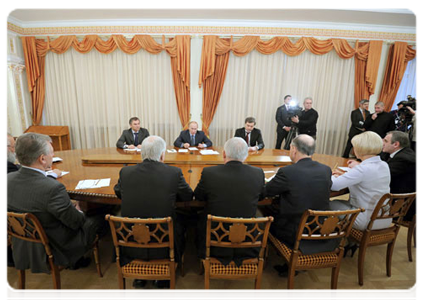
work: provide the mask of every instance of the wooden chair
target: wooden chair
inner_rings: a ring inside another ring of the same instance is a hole
[[[210,278],[229,279],[242,279],[251,278],[255,279],[255,288],[260,289],[264,260],[264,256],[266,248],[270,225],[274,217],[244,219],[240,218],[225,218],[208,215],[206,237],[206,256],[203,262],[205,277],[205,289],[210,289]],[[258,257],[244,260],[239,267],[232,260],[228,265],[224,265],[217,259],[210,256],[210,247],[237,248],[261,248]]]
[[[288,280],[287,285],[288,289],[294,289],[294,278],[296,270],[301,270],[327,268],[332,268],[331,285],[331,289],[336,289],[340,267],[344,252],[344,245],[350,233],[353,223],[360,212],[364,211],[364,209],[354,209],[356,210],[336,211],[318,211],[308,210],[303,213],[298,229],[296,237],[296,241],[292,249],[271,234],[269,236],[270,241],[288,265]],[[311,254],[303,254],[299,249],[301,241],[322,241],[331,239],[339,239],[338,246],[332,251],[322,252]]]
[[[109,222],[116,252],[116,261],[118,273],[119,289],[125,289],[126,283],[126,278],[150,280],[170,280],[170,288],[175,289],[175,271],[177,266],[174,256],[174,245],[173,222],[171,217],[152,219],[124,218],[107,215],[105,219]],[[120,262],[120,247],[144,248],[148,249],[161,248],[169,248],[169,258],[145,261],[140,259],[133,260],[129,263],[121,267]]]
[[[48,238],[41,224],[35,215],[28,213],[19,213],[7,212],[7,226],[8,236],[17,238],[28,242],[39,243],[43,245],[48,258],[49,268],[50,268],[53,281],[53,285],[54,289],[60,289],[61,287],[60,271],[66,267],[55,265],[53,255]],[[93,244],[93,250],[98,273],[100,277],[102,277],[101,266],[99,262],[98,247],[98,238],[97,236]],[[18,270],[18,289],[25,289],[25,270]]]
[[[383,220],[392,218],[397,218],[400,223],[416,197],[416,193],[411,193],[409,194],[386,194],[381,197],[376,206],[366,229],[362,231],[354,228],[352,229],[350,237],[359,244],[358,271],[358,280],[360,285],[363,285],[364,277],[364,265],[365,255],[368,247],[380,245],[384,244],[388,244],[386,258],[386,273],[389,278],[391,275],[391,265],[393,252],[395,243],[400,227],[397,223],[392,223],[390,227],[384,229],[372,230],[373,225],[376,220]]]
[[[411,262],[413,261],[412,254],[412,250],[413,236],[414,238],[414,247],[416,247],[416,215],[414,215],[412,220],[411,221],[407,221],[403,219],[401,220],[397,219],[393,222],[401,226],[408,228],[407,235],[407,249],[409,261]]]

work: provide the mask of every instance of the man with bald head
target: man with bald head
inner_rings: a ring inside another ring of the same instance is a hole
[[[376,133],[383,139],[387,132],[395,130],[395,119],[393,115],[389,113],[384,111],[384,102],[377,102],[375,105],[375,112],[369,117],[365,120],[364,124],[364,128],[368,131],[372,131]]]
[[[274,236],[282,241],[289,246],[293,248],[298,227],[302,215],[307,209],[318,210],[329,210],[329,203],[330,191],[332,183],[331,178],[332,173],[329,167],[312,160],[311,156],[313,155],[315,148],[315,141],[310,135],[302,134],[292,140],[290,148],[290,157],[294,164],[279,169],[276,175],[265,187],[265,197],[279,196],[279,210],[267,211],[264,213],[274,215],[275,219],[271,226],[271,231]],[[332,248],[331,245],[311,243],[300,243],[300,250],[304,253],[318,252],[327,247]]]
[[[264,177],[263,169],[243,164],[248,155],[248,146],[245,140],[239,137],[235,137],[230,139],[225,143],[223,152],[224,164],[216,166],[203,168],[201,178],[194,192],[196,200],[205,201],[206,205],[205,211],[198,224],[199,228],[198,239],[199,256],[204,258],[205,250],[206,216],[208,214],[226,217],[243,218],[248,218],[255,217],[258,201],[263,197]],[[237,263],[241,263],[242,259],[250,257],[256,257],[258,252],[250,249],[227,249],[219,248],[219,253],[212,252],[213,256],[218,258],[224,265],[233,260]]]

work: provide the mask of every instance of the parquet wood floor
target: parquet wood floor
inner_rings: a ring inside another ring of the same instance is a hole
[[[337,300],[398,300],[419,299],[420,291],[420,248],[413,248],[413,262],[408,261],[406,242],[407,232],[406,228],[401,228],[395,247],[392,265],[392,277],[386,277],[385,264],[386,246],[370,247],[367,252],[364,275],[364,286],[359,286],[357,280],[357,251],[353,258],[348,257],[343,259],[339,278]],[[74,271],[64,269],[61,274],[63,300],[92,300],[96,299],[107,300],[119,299],[116,265],[112,261],[112,244],[110,236],[100,242],[100,255],[104,277],[100,279],[96,272],[94,262],[87,268]],[[185,267],[186,273],[185,277],[181,277],[177,271],[176,290],[176,300],[189,300],[204,299],[204,285],[203,276],[198,275],[199,263],[195,257],[195,250],[192,241],[187,245],[186,262]],[[304,272],[295,277],[294,299],[315,300],[330,299],[330,269],[325,269]],[[210,291],[210,299],[223,300],[254,299],[254,284],[252,280],[236,281],[212,280]],[[283,263],[271,248],[266,268],[264,271],[261,292],[261,299],[286,299],[287,279],[279,277],[272,265]],[[32,274],[27,271],[26,288],[26,300],[42,300],[53,299],[53,290],[51,276],[44,274]],[[132,288],[132,280],[127,280],[127,299],[141,299],[146,300],[169,299],[169,289],[156,289],[150,282],[145,288],[139,289]],[[6,267],[5,274],[5,299],[18,299],[17,286],[18,277],[15,269]]]

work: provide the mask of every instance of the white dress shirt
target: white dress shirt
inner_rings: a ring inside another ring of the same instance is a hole
[[[350,205],[356,208],[363,207],[366,211],[358,215],[353,227],[362,230],[366,229],[372,214],[377,203],[383,195],[390,192],[390,187],[389,187],[391,178],[388,164],[381,160],[379,156],[375,156],[365,160],[360,164],[354,167],[339,177],[332,176],[332,190],[337,191],[348,187],[350,192],[349,203]],[[393,220],[389,219],[374,222],[373,229],[388,228],[392,221]]]

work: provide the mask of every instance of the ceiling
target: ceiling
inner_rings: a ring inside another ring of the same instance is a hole
[[[269,9],[152,9],[27,9],[16,9],[9,14],[9,21],[23,27],[32,27],[65,24],[84,24],[95,23],[99,25],[106,22],[113,22],[116,26],[120,23],[151,23],[163,21],[192,24],[216,25],[222,22],[240,25],[248,23],[272,24],[274,26],[279,23],[293,22],[300,24],[300,22],[358,24],[368,24],[372,26],[383,26],[411,28],[415,30],[416,24],[416,17],[413,12],[407,9],[381,9],[377,10],[357,9],[353,10],[345,9]]]

